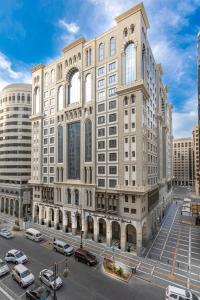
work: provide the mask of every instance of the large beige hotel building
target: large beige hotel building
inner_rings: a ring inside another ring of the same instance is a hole
[[[163,71],[161,65],[156,63],[147,37],[149,23],[143,4],[138,4],[116,18],[116,26],[90,41],[80,38],[64,48],[61,56],[49,65],[37,65],[32,71],[33,98],[32,115],[32,153],[31,184],[33,188],[33,221],[76,235],[82,230],[84,238],[88,238],[105,243],[109,246],[115,245],[122,249],[140,253],[148,238],[157,231],[165,209],[171,200],[172,158],[172,123],[171,106],[167,98],[167,88],[162,82]]]

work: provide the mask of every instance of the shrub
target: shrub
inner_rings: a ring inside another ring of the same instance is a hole
[[[15,231],[20,231],[20,226],[16,225],[13,225],[12,230]]]
[[[121,278],[123,275],[123,270],[120,266],[116,271],[117,275],[119,275]]]
[[[105,266],[105,268],[112,271],[113,269],[113,265],[109,263],[106,263]]]

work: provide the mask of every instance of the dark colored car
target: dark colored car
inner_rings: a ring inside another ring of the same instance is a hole
[[[90,266],[93,266],[97,264],[98,263],[96,257],[92,254],[86,250],[80,248],[76,250],[74,254],[75,259],[77,259],[77,260],[82,262]]]
[[[33,287],[33,288],[26,291],[26,299],[33,300],[38,300],[42,299],[47,300],[53,300],[53,296],[50,290],[43,286],[37,286]]]

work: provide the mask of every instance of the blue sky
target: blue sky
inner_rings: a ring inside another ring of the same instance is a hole
[[[83,36],[87,39],[92,38],[103,32],[110,27],[114,25],[114,17],[139,2],[134,0],[128,0],[124,1],[118,0],[6,0],[0,0],[0,88],[11,82],[31,82],[31,69],[35,64],[42,63],[47,63],[61,54],[61,48],[78,37]],[[164,72],[163,80],[168,85],[169,91],[169,99],[174,106],[173,119],[174,137],[190,136],[194,125],[197,119],[197,95],[196,38],[197,34],[200,29],[200,0],[144,0],[144,4],[150,21],[150,28],[148,33],[148,37],[157,62],[162,64]]]

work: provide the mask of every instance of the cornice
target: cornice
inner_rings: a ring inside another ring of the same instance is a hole
[[[39,70],[40,69],[44,69],[45,67],[45,65],[43,64],[39,64],[35,66],[32,68],[32,73],[33,73]]]
[[[73,42],[62,49],[62,52],[65,53],[70,50],[74,48],[80,44],[82,44],[86,42],[86,40],[82,37],[78,39]]]
[[[142,91],[145,96],[145,98],[149,98],[150,96],[145,86],[143,81],[141,80],[142,81],[137,81],[131,85],[125,86],[127,85],[121,86],[119,86],[117,90],[117,94],[119,95],[123,95],[127,93],[138,91]]]

